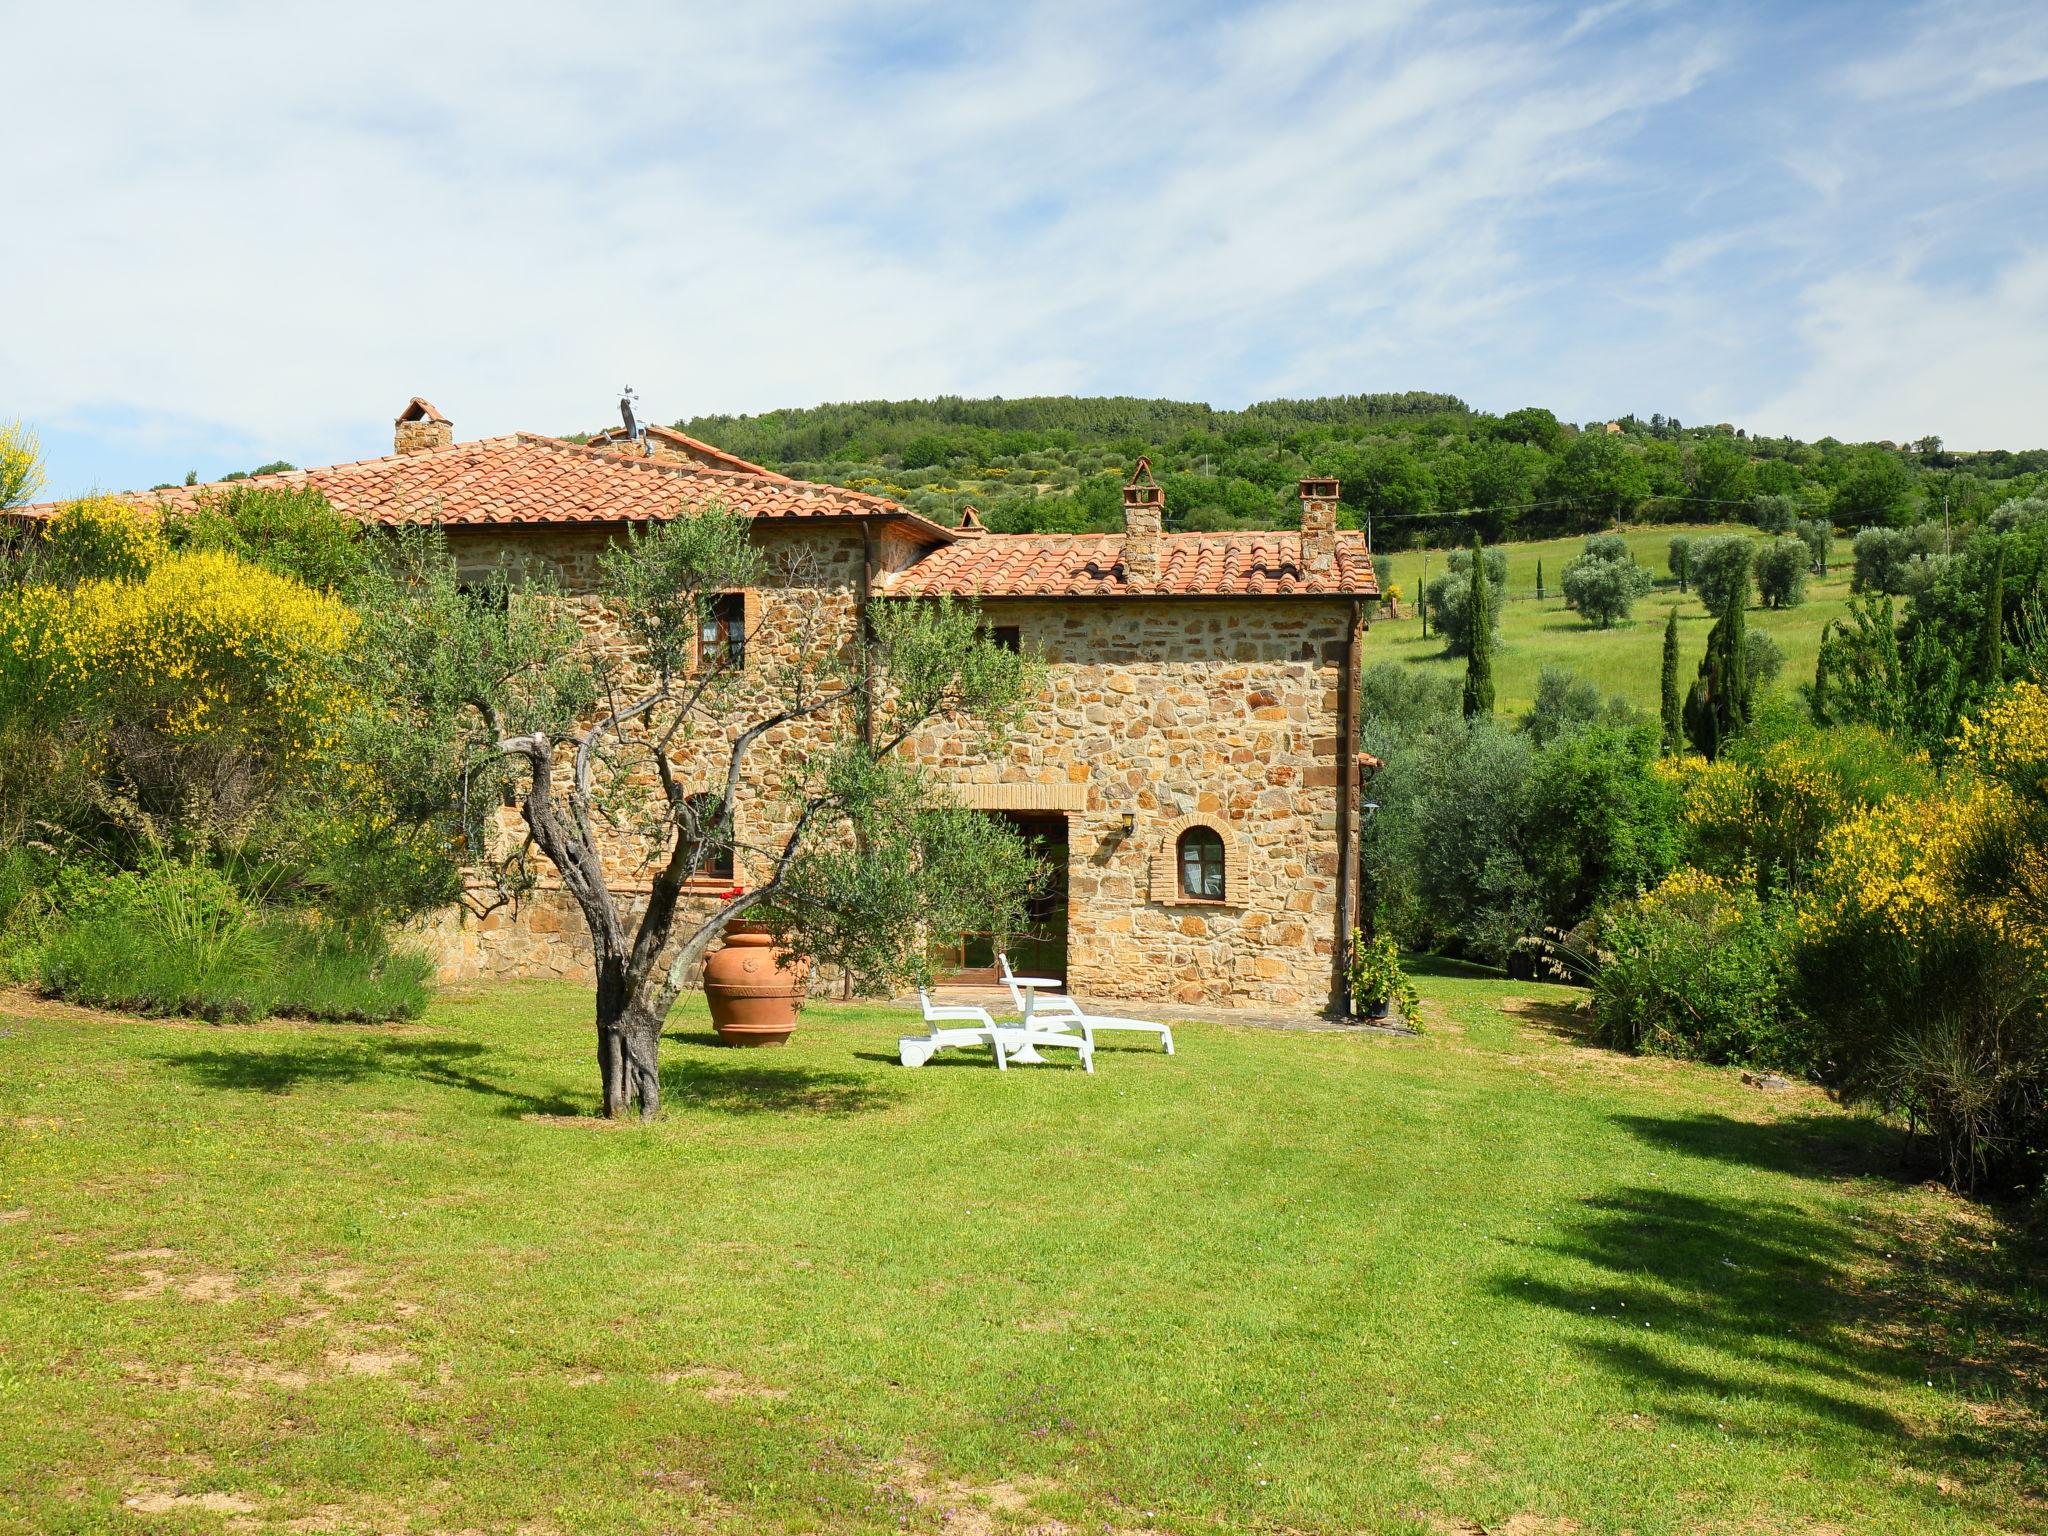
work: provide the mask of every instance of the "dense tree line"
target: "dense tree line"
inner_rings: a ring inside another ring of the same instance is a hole
[[[1193,530],[1291,526],[1298,515],[1294,483],[1305,474],[1332,474],[1342,481],[1347,524],[1371,523],[1381,548],[1590,532],[1620,522],[1743,520],[1785,534],[1812,522],[1849,529],[1980,523],[2004,502],[2048,486],[2048,450],[1956,453],[1931,436],[1900,445],[1756,436],[1733,424],[1687,426],[1661,414],[1574,425],[1537,406],[1493,416],[1444,393],[1409,392],[1263,402],[1235,412],[1196,403],[1123,397],[874,401],[679,421],[677,428],[745,457],[800,476],[885,494],[946,522],[972,503],[998,531],[1111,531],[1121,523],[1120,483],[1138,454],[1149,455],[1166,489],[1169,526]]]

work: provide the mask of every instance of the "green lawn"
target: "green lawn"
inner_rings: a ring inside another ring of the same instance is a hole
[[[1562,990],[1451,974],[1426,978],[1423,1039],[1188,1024],[1177,1055],[1106,1049],[1092,1079],[1069,1067],[996,1071],[971,1057],[904,1072],[891,1055],[906,1014],[818,1005],[786,1052],[732,1053],[684,1014],[666,1050],[670,1112],[652,1128],[585,1119],[594,1077],[586,995],[566,986],[503,987],[444,998],[418,1026],[215,1028],[105,1019],[0,993],[0,1522],[6,1532],[1027,1532],[2015,1532],[2043,1527],[2041,1299],[2011,1232],[1992,1216],[1901,1177],[1896,1136],[1801,1089],[1763,1094],[1729,1072],[1617,1057],[1573,1040]]]
[[[1582,537],[1503,545],[1508,555],[1510,601],[1503,615],[1501,648],[1496,655],[1497,704],[1502,713],[1521,712],[1533,701],[1538,675],[1546,664],[1568,667],[1652,714],[1659,706],[1663,628],[1667,609],[1676,604],[1681,617],[1681,686],[1689,685],[1696,673],[1713,620],[1694,593],[1680,594],[1666,567],[1669,541],[1677,533],[1713,534],[1739,530],[1717,526],[1624,529],[1639,561],[1658,577],[1658,588],[1637,604],[1632,621],[1602,632],[1564,606],[1560,585],[1564,567],[1584,549]],[[1837,538],[1835,563],[1826,578],[1811,579],[1804,604],[1780,612],[1753,607],[1748,622],[1776,637],[1787,657],[1779,686],[1789,688],[1812,680],[1824,625],[1846,613],[1851,571],[1846,541]],[[1462,676],[1464,659],[1446,657],[1436,636],[1424,639],[1412,605],[1423,586],[1424,556],[1420,551],[1377,556],[1381,585],[1398,584],[1402,595],[1402,620],[1375,619],[1366,646],[1367,660],[1396,659]],[[1543,565],[1547,597],[1540,603],[1534,598],[1537,561]],[[1426,566],[1432,576],[1444,570],[1444,551],[1430,551]]]

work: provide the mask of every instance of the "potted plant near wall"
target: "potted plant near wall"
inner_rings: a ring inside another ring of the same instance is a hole
[[[1383,934],[1368,938],[1354,928],[1348,952],[1347,979],[1353,1013],[1375,1024],[1387,1024],[1398,1010],[1399,1020],[1413,1029],[1419,1000],[1416,988],[1401,969],[1398,950],[1391,936]]]
[[[723,1044],[758,1048],[785,1044],[793,1031],[807,992],[809,964],[778,946],[774,926],[769,922],[735,921],[724,927],[722,946],[706,955],[702,983],[714,1028]],[[744,895],[744,887],[734,887],[719,899],[730,902]]]

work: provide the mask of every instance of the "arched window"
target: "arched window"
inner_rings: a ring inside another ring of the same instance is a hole
[[[1210,827],[1195,825],[1182,832],[1177,842],[1177,857],[1181,893],[1195,899],[1222,900],[1226,895],[1225,848],[1220,834]]]
[[[736,875],[731,823],[718,824],[716,820],[723,798],[710,792],[688,796],[685,805],[684,836],[694,839],[708,838],[710,843],[692,874],[696,878],[731,882]]]

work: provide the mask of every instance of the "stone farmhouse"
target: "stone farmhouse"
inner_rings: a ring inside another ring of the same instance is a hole
[[[311,486],[344,512],[381,526],[438,520],[463,570],[485,572],[504,558],[545,563],[597,626],[596,558],[625,527],[719,504],[748,518],[765,552],[802,550],[808,590],[729,594],[701,639],[746,662],[799,618],[856,628],[869,604],[975,598],[1001,642],[1035,648],[1048,662],[1047,687],[1025,730],[992,756],[970,742],[920,738],[910,746],[967,804],[1008,819],[1036,843],[1055,875],[1021,935],[966,935],[954,960],[963,979],[988,976],[999,941],[1022,970],[1062,974],[1078,992],[1221,1005],[1322,1009],[1338,1003],[1343,937],[1356,919],[1360,760],[1355,746],[1362,639],[1380,593],[1364,537],[1337,529],[1338,483],[1303,480],[1300,532],[1168,532],[1162,494],[1142,460],[1125,489],[1122,533],[1008,536],[987,531],[972,512],[948,529],[884,498],[791,479],[668,429],[613,430],[582,444],[527,432],[457,443],[449,418],[418,397],[397,417],[393,455],[237,482]],[[452,910],[426,927],[448,977],[589,976],[582,922],[567,894],[545,882],[517,904],[481,916]],[[747,820],[770,813],[744,797],[736,811],[737,866],[703,871],[696,899],[749,880]],[[173,513],[216,486],[155,492]],[[622,895],[638,885],[630,856],[618,864]]]

